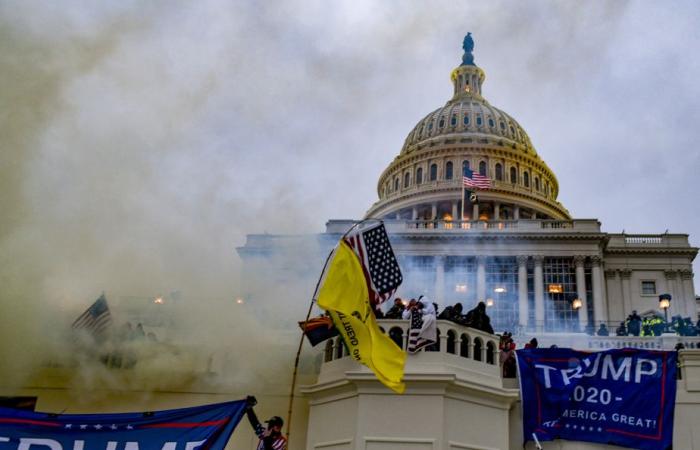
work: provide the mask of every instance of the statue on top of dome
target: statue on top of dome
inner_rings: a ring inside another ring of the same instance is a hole
[[[474,49],[474,41],[472,37],[470,32],[468,32],[463,41],[463,48],[465,52],[462,57],[462,65],[474,65],[474,57],[472,53]]]

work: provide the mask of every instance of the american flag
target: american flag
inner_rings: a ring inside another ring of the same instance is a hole
[[[465,188],[476,188],[487,189],[491,187],[491,179],[487,176],[476,173],[469,169],[465,169],[463,179],[463,184]]]
[[[83,314],[76,319],[72,325],[73,330],[88,330],[92,336],[97,337],[101,336],[108,328],[111,324],[112,320],[105,296],[102,294]]]
[[[412,354],[427,346],[434,344],[436,342],[425,337],[423,333],[423,321],[422,312],[415,310],[411,312],[410,323],[409,338],[407,351]]]
[[[373,305],[382,303],[391,297],[403,280],[400,268],[389,241],[383,222],[365,227],[361,226],[345,237],[345,241],[357,255],[361,263],[369,291],[369,298]]]

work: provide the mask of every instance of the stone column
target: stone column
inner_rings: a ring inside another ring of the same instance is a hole
[[[431,220],[436,220],[437,218],[437,203],[432,203],[431,216]]]
[[[496,202],[494,203],[493,216],[493,220],[500,220],[500,203]]]
[[[630,314],[633,309],[632,305],[631,292],[631,287],[630,283],[632,271],[629,269],[620,270],[620,276],[622,287],[623,303],[624,313]]]
[[[477,289],[476,291],[477,295],[477,301],[486,301],[486,280],[485,267],[486,257],[480,254],[477,258],[477,277],[476,275]]]
[[[520,218],[520,209],[519,205],[515,205],[513,210],[514,216],[514,220],[519,220]]]
[[[586,287],[584,265],[586,256],[582,255],[574,256],[576,278],[577,296],[581,301],[581,306],[578,311],[579,324],[581,331],[585,330],[588,323]]]
[[[534,264],[534,280],[535,302],[535,309],[536,331],[543,331],[544,327],[545,314],[544,297],[543,263],[544,257],[541,255],[533,256]]]
[[[459,212],[458,203],[457,201],[453,201],[452,204],[452,220],[455,221],[461,220],[461,217],[459,217]]]
[[[474,203],[473,205],[472,212],[472,216],[471,220],[474,221],[478,220],[479,218],[479,207],[478,203]]]
[[[681,278],[681,271],[679,270],[675,281],[674,292],[677,294],[679,302],[677,311],[684,317],[686,316],[686,310],[687,312],[686,303],[687,299],[684,290],[683,282]],[[697,319],[693,318],[694,323]]]
[[[666,281],[666,293],[671,294],[672,298],[671,305],[668,311],[669,322],[672,316],[680,313],[681,309],[679,308],[681,301],[680,297],[677,293],[675,289],[676,271],[670,270],[665,270],[664,273]]]
[[[684,294],[686,298],[686,309],[687,311],[686,316],[690,317],[695,320],[697,316],[697,307],[695,298],[695,294],[693,282],[693,274],[692,270],[686,270],[680,270],[680,275],[684,289]]]
[[[527,327],[528,321],[528,309],[527,286],[527,266],[528,256],[524,255],[517,256],[518,268],[518,293],[519,315],[519,325],[523,328]]]
[[[444,294],[445,278],[444,274],[445,256],[440,255],[436,257],[436,267],[435,294],[435,301],[438,305],[443,306],[445,301]]]
[[[592,287],[593,295],[594,317],[594,325],[597,330],[599,322],[607,322],[607,311],[604,303],[603,294],[601,260],[602,259],[598,256],[591,257],[592,267]]]
[[[418,209],[415,205],[412,209],[412,220],[414,220],[414,221],[418,219]]]

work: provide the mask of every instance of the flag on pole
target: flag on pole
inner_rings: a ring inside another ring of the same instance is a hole
[[[406,389],[402,380],[406,355],[392,340],[379,329],[369,297],[375,294],[380,297],[396,290],[402,280],[401,273],[388,241],[383,223],[366,227],[360,227],[352,236],[357,244],[358,237],[364,245],[354,248],[365,249],[366,258],[362,257],[349,243],[347,237],[339,242],[324,276],[324,280],[317,297],[318,305],[327,310],[353,358],[374,372],[379,381],[396,392],[401,393]]]
[[[465,167],[463,178],[463,186],[466,188],[470,188],[487,189],[491,187],[491,179],[484,175],[478,173],[474,173],[471,169]]]
[[[423,348],[431,345],[437,343],[437,328],[434,314],[424,314],[422,310],[414,309],[411,313],[410,320],[409,339],[407,349],[408,352],[414,354]]]
[[[72,329],[77,330],[86,330],[94,337],[101,337],[105,333],[112,323],[112,320],[105,296],[103,293],[83,314],[76,319],[72,325]]]
[[[400,268],[392,249],[383,223],[378,223],[365,228],[358,227],[356,231],[345,237],[345,241],[355,253],[359,259],[367,282],[369,299],[374,305],[382,303],[391,297],[403,280]]]
[[[313,347],[324,341],[333,337],[338,336],[339,332],[335,327],[331,318],[326,316],[311,319],[305,322],[298,322],[299,326]]]

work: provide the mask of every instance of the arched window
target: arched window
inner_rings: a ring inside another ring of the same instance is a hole
[[[505,129],[506,127],[504,122],[502,121],[499,122],[499,123],[501,130],[505,131]]]
[[[439,124],[438,123],[439,127],[439,128],[443,128],[445,124],[445,120],[444,116],[442,117],[440,117]]]
[[[523,180],[525,188],[530,186],[529,177],[529,173],[527,172],[526,171],[523,175]]]
[[[468,169],[470,169],[470,163],[468,160],[464,160],[462,164],[463,171],[463,175],[465,174]]]
[[[399,189],[399,178],[397,177],[395,177],[394,182],[394,191],[398,191]]]
[[[420,185],[421,183],[422,185],[423,177],[423,172],[422,168],[418,168],[416,172],[416,184]]]
[[[494,120],[493,119],[489,117],[488,121],[489,127],[494,128],[495,124]]]
[[[430,172],[429,177],[430,175],[430,181],[434,181],[437,180],[437,164],[431,164],[430,167]]]
[[[450,161],[449,160],[446,164],[445,173],[445,179],[450,180],[453,178],[453,163]]]
[[[480,114],[477,114],[476,122],[477,126],[481,126],[483,122]]]
[[[549,196],[550,192],[550,186],[548,181],[546,184],[545,191],[545,195],[548,196]]]
[[[410,175],[407,171],[404,176],[404,181],[403,185],[404,189],[408,187],[409,185],[410,179]]]
[[[451,122],[450,122],[452,126],[456,126],[457,122],[457,116],[456,114],[452,114],[451,118]]]
[[[463,117],[463,124],[466,126],[468,126],[470,122],[470,118],[468,113],[465,113]]]
[[[534,180],[534,186],[536,191],[539,191],[540,189],[540,182],[539,177],[535,177]]]
[[[510,182],[514,184],[517,183],[517,171],[515,167],[511,167],[510,170]]]
[[[495,166],[495,174],[496,180],[501,181],[503,180],[503,174],[502,165],[499,163],[498,162]]]
[[[486,163],[485,161],[481,161],[479,164],[479,174],[483,176],[487,176],[487,168]]]

